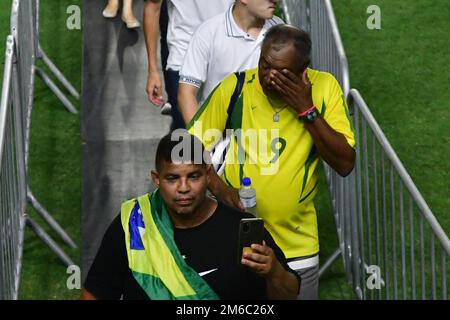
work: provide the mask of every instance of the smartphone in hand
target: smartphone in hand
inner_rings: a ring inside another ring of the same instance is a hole
[[[248,252],[252,252],[251,245],[254,244],[260,244],[262,245],[264,237],[264,221],[260,218],[243,218],[240,222],[239,229],[238,252],[238,265],[242,265],[241,261],[243,253]]]

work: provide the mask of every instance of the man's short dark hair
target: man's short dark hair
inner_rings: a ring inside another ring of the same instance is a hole
[[[310,64],[311,56],[311,40],[309,34],[303,30],[299,28],[290,25],[284,24],[280,24],[270,28],[267,32],[263,41],[262,48],[263,48],[269,44],[271,44],[275,50],[283,48],[287,45],[292,44],[297,52],[298,60],[298,69],[297,71],[301,72]]]
[[[157,147],[155,161],[155,167],[157,171],[161,171],[163,162],[165,161],[169,163],[189,163],[198,164],[204,166],[208,164],[207,160],[209,159],[202,142],[196,137],[192,135],[185,129],[177,129],[164,136],[159,142]]]

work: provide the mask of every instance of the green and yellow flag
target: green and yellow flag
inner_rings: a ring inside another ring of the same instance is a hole
[[[174,230],[166,206],[157,188],[151,195],[147,194],[123,203],[121,209],[121,220],[125,235],[126,247],[129,265],[134,277],[147,294],[153,300],[176,300],[180,299],[189,300],[215,300],[220,299],[217,295],[194,269],[186,264],[178,249],[174,239]]]

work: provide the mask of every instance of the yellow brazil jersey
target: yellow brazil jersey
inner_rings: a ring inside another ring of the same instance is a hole
[[[259,82],[257,69],[245,71],[245,78],[241,93],[235,104],[229,123],[233,133],[230,145],[227,153],[225,170],[222,176],[223,181],[234,188],[239,188],[243,177],[250,177],[257,194],[257,211],[259,216],[264,219],[267,228],[288,258],[300,257],[315,254],[319,252],[317,222],[313,199],[317,191],[317,169],[319,157],[309,133],[297,116],[296,112],[288,107],[274,109],[265,95]],[[204,144],[210,151],[225,130],[228,117],[227,110],[238,78],[232,73],[218,85],[201,107],[187,127],[190,133],[196,135]],[[308,69],[308,75],[312,85],[313,102],[329,125],[335,130],[343,134],[351,147],[355,145],[354,136],[348,116],[348,111],[342,91],[337,81],[331,74]],[[274,121],[274,116],[278,112],[279,122]]]

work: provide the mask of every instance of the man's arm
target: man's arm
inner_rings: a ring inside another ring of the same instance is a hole
[[[354,149],[348,144],[344,135],[334,130],[319,114],[314,122],[305,122],[305,127],[309,132],[320,155],[330,166],[342,176],[346,176],[351,172],[354,166],[356,154]],[[280,71],[272,70],[269,75],[271,83],[283,96],[286,103],[299,114],[313,105],[312,96],[312,87],[305,70],[301,79],[287,69]]]
[[[177,96],[179,108],[183,118],[185,124],[189,123],[194,116],[198,109],[197,94],[200,89],[195,86],[184,83],[179,83],[178,92]]]
[[[286,270],[281,264],[275,255],[273,250],[264,243],[262,245],[256,244],[252,244],[253,253],[243,253],[242,264],[250,268],[256,273],[266,279],[266,285],[267,295],[269,299],[296,299],[298,295],[299,285],[297,278],[293,273]]]
[[[245,211],[245,209],[243,205],[240,201],[238,190],[226,185],[223,181],[214,170],[209,170],[210,178],[209,189],[214,196],[222,202],[232,207]]]
[[[311,135],[318,151],[322,158],[337,172],[344,177],[351,173],[354,166],[356,154],[354,149],[348,144],[344,136],[332,129],[319,113],[315,121],[311,123],[305,121],[305,127]]]
[[[148,63],[148,75],[146,89],[148,96],[148,100],[155,105],[160,106],[163,104],[162,91],[162,85],[158,70],[157,59],[157,43],[160,31],[159,28],[159,20],[162,0],[146,0],[144,7],[144,36],[146,44]]]
[[[206,22],[201,24],[194,33],[191,39],[187,50],[184,57],[183,64],[180,70],[180,78],[178,90],[178,104],[184,120],[186,124],[193,118],[199,107],[199,104],[197,100],[197,95],[202,85],[208,79],[207,71],[210,58],[210,54],[213,45],[212,26],[211,21]]]

